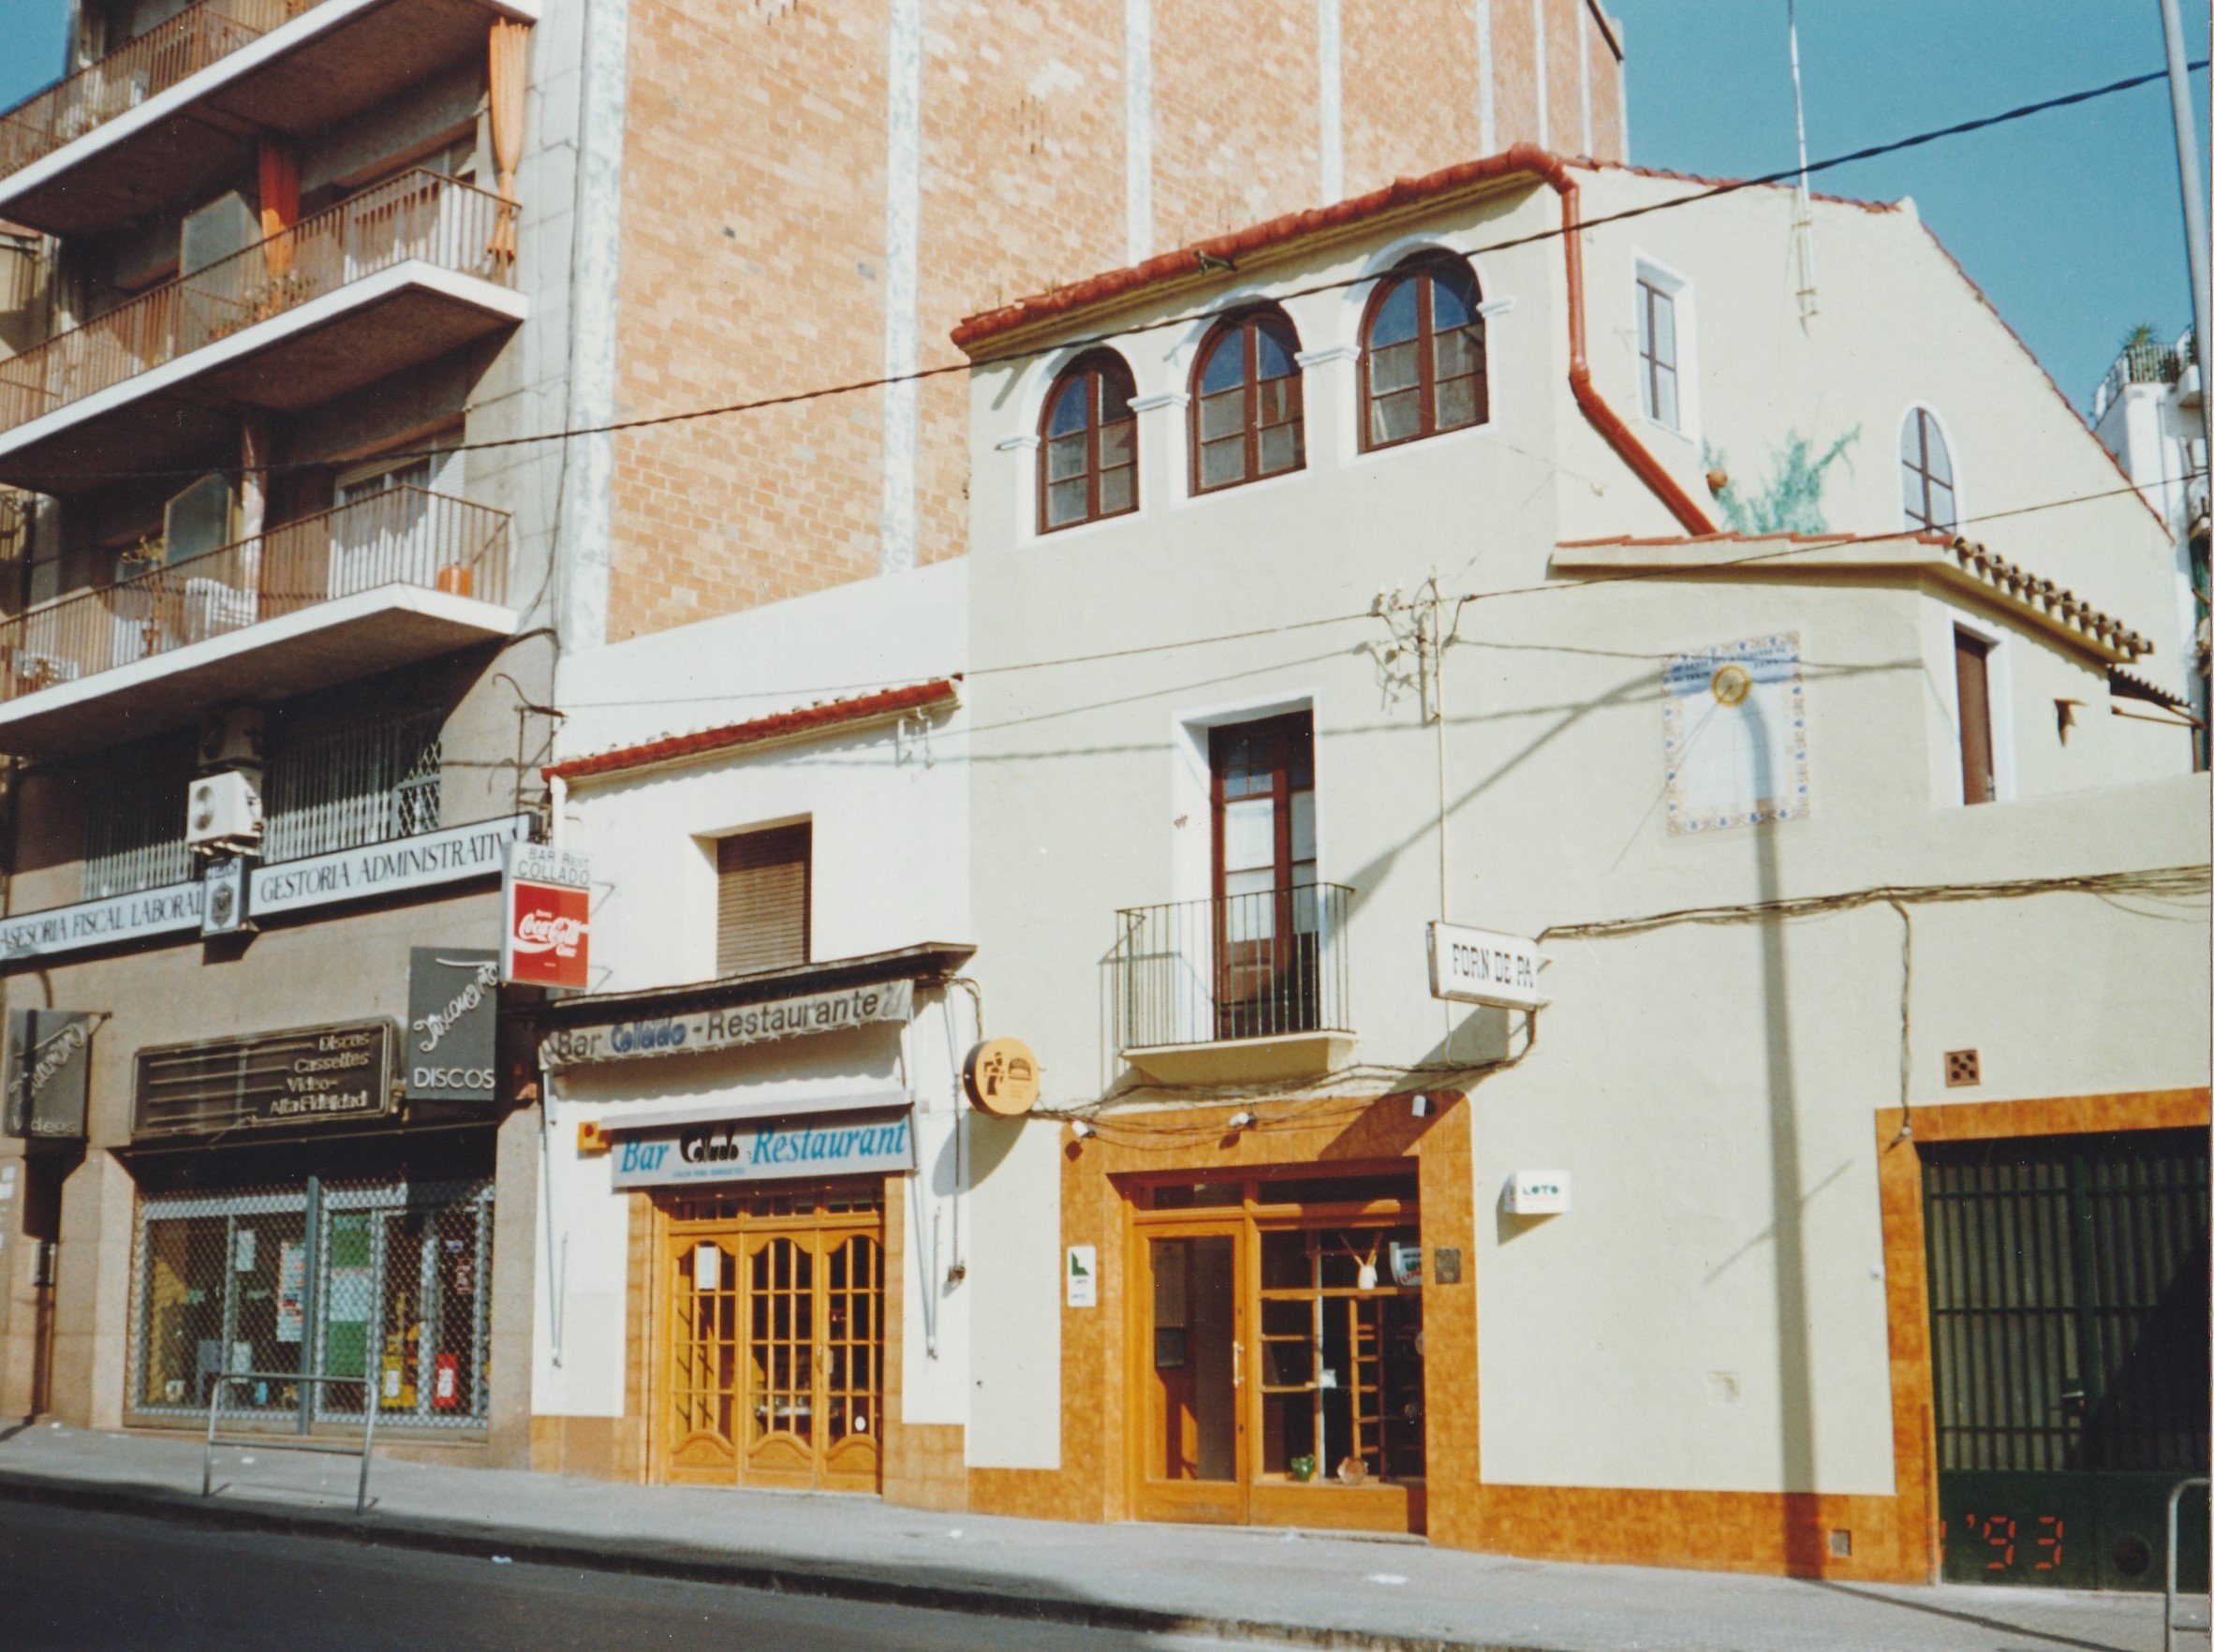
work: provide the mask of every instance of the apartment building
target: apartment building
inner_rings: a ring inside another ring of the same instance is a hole
[[[571,696],[560,674],[604,645],[957,555],[965,540],[966,398],[945,332],[968,307],[1422,166],[1430,152],[1545,138],[1607,155],[1623,145],[1620,32],[1593,0],[1495,0],[1381,9],[1289,0],[1238,17],[1180,0],[1040,10],[892,0],[857,7],[609,3],[549,12],[526,0],[157,0],[80,8],[61,80],[0,118],[0,209],[28,299],[0,318],[0,487],[13,492],[0,748],[9,759],[7,895],[0,960],[25,1099],[0,1178],[0,1404],[100,1425],[174,1425],[221,1397],[273,1426],[358,1425],[363,1389],[281,1377],[374,1364],[380,1431],[492,1462],[528,1458],[539,1130],[528,994],[508,991],[464,1084],[419,1047],[448,1011],[493,1014],[474,973],[499,933],[494,880],[506,845],[545,833],[549,743]],[[947,376],[803,402],[784,411],[606,433],[603,426],[937,366]],[[1269,76],[1245,74],[1257,40],[1277,59]]]

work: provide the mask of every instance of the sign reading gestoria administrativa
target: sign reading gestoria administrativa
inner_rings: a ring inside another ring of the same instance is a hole
[[[782,1039],[839,1031],[872,1023],[904,1022],[911,1018],[913,981],[902,980],[846,989],[793,996],[733,1007],[697,1011],[684,1016],[593,1024],[553,1029],[540,1043],[541,1059],[550,1069],[591,1062],[710,1052]]]
[[[392,1110],[392,1027],[384,1020],[274,1032],[256,1037],[145,1049],[137,1055],[133,1135],[137,1138],[351,1121],[386,1115]]]

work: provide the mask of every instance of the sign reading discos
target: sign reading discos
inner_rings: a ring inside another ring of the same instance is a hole
[[[489,1101],[494,1099],[500,954],[493,949],[419,947],[410,951],[408,1019],[405,1042],[404,1092],[411,1099]]]
[[[712,1052],[788,1038],[834,1032],[874,1023],[911,1020],[913,981],[901,980],[845,990],[801,995],[681,1016],[621,1021],[554,1028],[540,1042],[540,1059],[549,1068],[634,1058]]]

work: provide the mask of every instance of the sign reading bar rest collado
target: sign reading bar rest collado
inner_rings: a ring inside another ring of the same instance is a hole
[[[1434,921],[1428,928],[1432,995],[1438,998],[1507,1008],[1535,1010],[1551,1001],[1539,990],[1538,978],[1542,963],[1534,939]]]
[[[589,866],[586,857],[543,846],[517,842],[508,848],[503,887],[502,980],[511,982],[581,990],[589,985]]]
[[[540,1043],[540,1059],[554,1069],[594,1062],[715,1052],[787,1038],[834,1032],[874,1023],[905,1022],[911,1018],[913,981],[900,980],[853,988],[798,995],[678,1016],[590,1024],[553,1029]]]
[[[138,1054],[133,1135],[140,1138],[358,1121],[389,1115],[393,1108],[393,1029],[387,1021],[375,1020],[278,1032],[255,1037],[144,1049]]]

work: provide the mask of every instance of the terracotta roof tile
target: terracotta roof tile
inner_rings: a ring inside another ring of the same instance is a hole
[[[856,722],[948,704],[958,699],[957,678],[947,677],[841,700],[823,701],[732,724],[659,737],[654,740],[568,759],[545,766],[540,772],[546,779],[577,780],[814,732]]]

